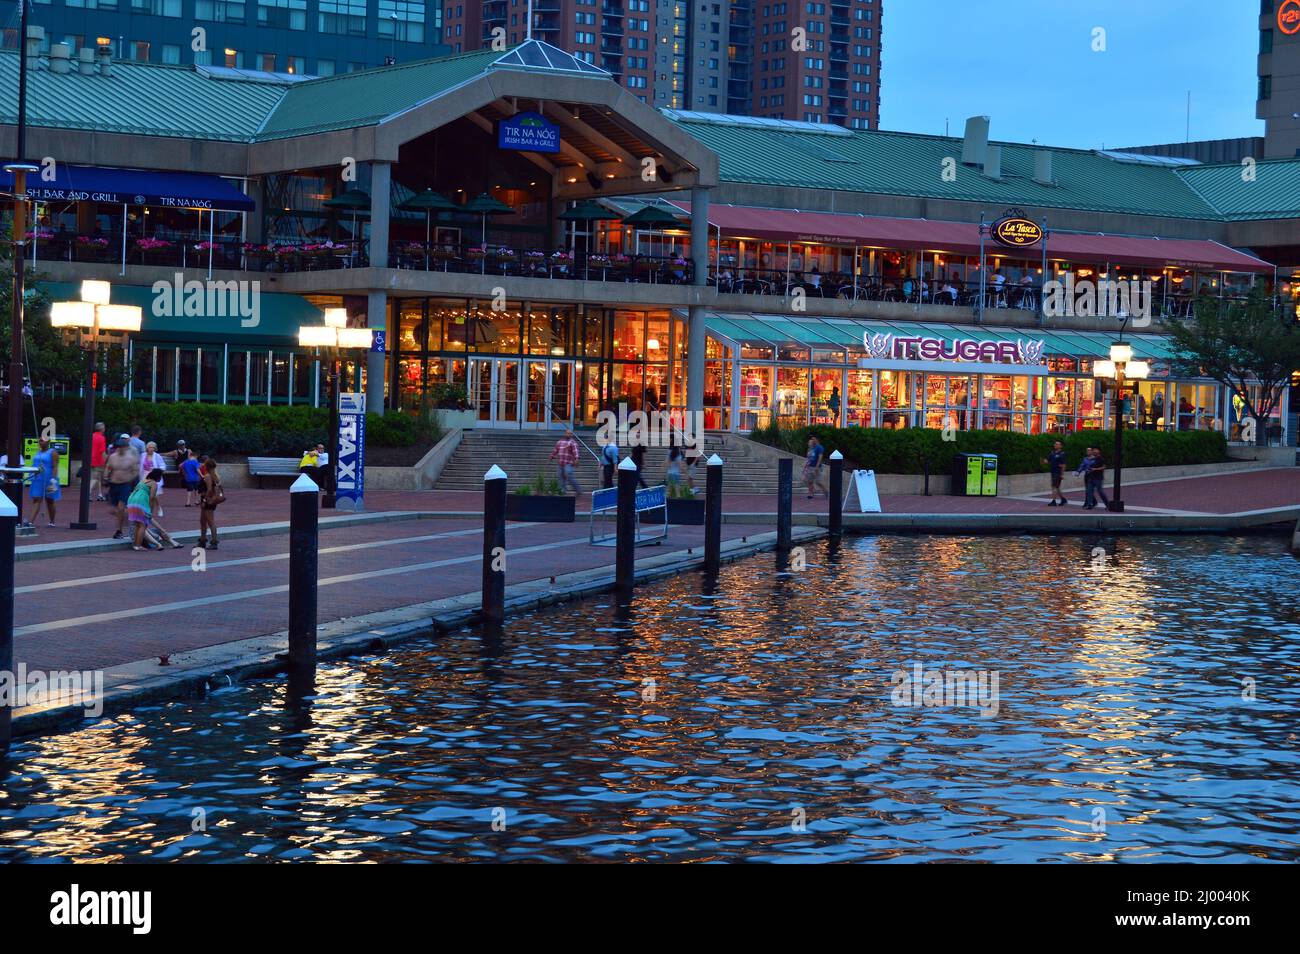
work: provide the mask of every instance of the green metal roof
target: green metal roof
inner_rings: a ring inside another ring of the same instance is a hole
[[[1300,216],[1300,160],[1260,163],[1259,176],[1269,184],[1253,192],[1241,178],[1239,165],[1207,174],[1213,167],[1175,166],[1118,159],[1095,151],[1051,147],[1055,186],[1034,182],[1034,159],[1040,147],[1002,142],[1001,180],[988,179],[977,170],[960,164],[962,139],[877,130],[846,130],[838,127],[810,128],[800,123],[759,123],[749,119],[665,111],[671,119],[719,155],[722,181],[991,203],[996,206],[1072,209],[1215,220],[1262,208]],[[957,160],[955,180],[946,183],[942,174],[946,158]]]
[[[282,83],[215,79],[188,67],[113,61],[111,75],[80,75],[75,67],[67,74],[52,73],[44,66],[28,68],[28,124],[38,127],[88,130],[221,141],[249,142],[287,92]],[[0,52],[0,122],[16,125],[18,54],[14,50]]]
[[[289,86],[284,96],[254,138],[259,141],[376,124],[387,117],[418,105],[480,75],[507,51],[487,50],[304,81]]]
[[[1218,210],[1221,216],[1229,220],[1246,220],[1296,217],[1300,201],[1300,159],[1259,161],[1250,167],[1237,163],[1182,167],[1175,173]]]

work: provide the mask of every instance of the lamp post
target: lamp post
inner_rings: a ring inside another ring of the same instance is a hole
[[[337,470],[339,437],[338,430],[339,388],[338,364],[340,352],[347,350],[369,350],[372,344],[372,331],[367,328],[350,328],[346,326],[347,312],[345,308],[326,308],[324,312],[324,325],[299,326],[298,339],[300,347],[312,347],[326,353],[330,365],[329,432],[329,478],[323,491],[321,508],[334,508]]]
[[[26,191],[27,174],[40,172],[39,167],[25,161],[26,139],[27,39],[29,9],[25,1],[21,5],[18,43],[18,92],[15,161],[3,166],[13,177],[12,245],[13,267],[11,314],[11,351],[8,375],[8,426],[7,449],[9,466],[14,469],[20,466],[22,451],[22,417],[23,375],[22,348],[25,269],[27,196]],[[9,496],[22,514],[22,471],[13,471],[7,479]]]
[[[78,520],[68,525],[75,530],[95,530],[97,525],[89,520],[90,490],[92,466],[91,453],[93,436],[98,344],[101,338],[120,333],[140,332],[142,320],[141,307],[110,304],[111,284],[106,281],[86,280],[81,283],[81,301],[52,302],[50,318],[51,326],[76,335],[86,356],[83,384],[84,404],[81,459],[82,461]]]
[[[1109,351],[1109,360],[1095,360],[1093,367],[1093,377],[1114,388],[1115,422],[1115,445],[1113,494],[1108,508],[1113,512],[1124,512],[1124,505],[1121,497],[1123,454],[1123,395],[1126,382],[1146,379],[1151,371],[1146,361],[1134,360],[1131,346],[1123,342],[1123,332],[1121,327],[1120,340],[1112,344]]]

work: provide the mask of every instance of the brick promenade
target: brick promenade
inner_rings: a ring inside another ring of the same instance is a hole
[[[206,569],[194,570],[190,538],[182,549],[140,554],[127,548],[22,561],[17,565],[16,661],[38,669],[101,668],[280,631],[287,622],[287,533],[231,538],[206,555]],[[322,511],[319,607],[322,622],[478,591],[481,571],[481,495],[473,492],[379,492],[366,495],[368,512],[411,511],[442,514],[439,519],[410,519],[330,528],[328,511]],[[1131,512],[1227,514],[1300,506],[1300,467],[1129,485],[1124,494]],[[612,565],[613,549],[588,545],[586,519],[573,524],[509,525],[507,582],[522,582]],[[886,496],[882,502],[885,513],[978,514],[1050,514],[1042,496],[1009,498]],[[288,490],[234,489],[220,511],[224,527],[280,523],[288,518]],[[100,529],[91,535],[67,530],[66,520],[75,516],[75,501],[67,494],[57,529],[40,528],[38,537],[20,539],[22,547],[109,537],[113,526],[106,504],[93,504]],[[184,508],[181,494],[166,494],[164,525],[174,532],[197,531],[197,510]],[[724,500],[727,513],[774,514],[775,497],[731,495]],[[671,527],[668,546],[640,549],[647,554],[701,546],[702,527]],[[725,540],[770,530],[772,520],[756,524],[724,524]],[[793,502],[797,512],[826,512],[825,498],[809,501],[799,494]],[[1067,495],[1078,502],[1082,495],[1077,483],[1067,483]]]

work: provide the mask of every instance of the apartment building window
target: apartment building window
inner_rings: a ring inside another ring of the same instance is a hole
[[[331,76],[335,74],[336,65],[333,60],[325,59],[318,59],[315,73],[319,76]]]
[[[273,53],[258,53],[258,69],[264,72],[276,72],[276,55]]]
[[[872,39],[872,28],[859,26],[854,28],[853,34],[856,39]]]
[[[1263,29],[1260,34],[1260,39],[1259,54],[1268,54],[1272,52],[1273,46],[1273,29]]]
[[[367,0],[318,0],[318,30],[322,33],[364,36],[366,32]]]
[[[218,22],[228,22],[241,24],[245,22],[245,3],[240,0],[196,0],[195,9],[195,15],[197,19]]]
[[[708,104],[711,106],[718,106],[718,97],[715,95],[708,95]]]
[[[305,57],[290,55],[286,57],[286,72],[291,74],[298,75],[306,74]]]
[[[131,10],[145,12],[157,16],[162,16],[174,18],[179,18],[182,14],[181,0],[131,0]]]
[[[873,13],[871,10],[857,9],[854,12],[854,19],[858,21],[869,21],[873,20]]]
[[[151,45],[149,41],[132,41],[128,46],[128,54],[130,59],[140,62],[149,62]]]
[[[862,63],[853,63],[853,73],[856,75],[870,75],[870,64]]]
[[[193,52],[193,64],[198,65],[207,66],[212,64],[212,50],[204,50]]]
[[[1271,98],[1272,90],[1272,76],[1261,76],[1259,79],[1258,100],[1267,100]]]
[[[854,45],[854,55],[861,57],[872,57],[872,49],[870,46],[860,45]]]
[[[826,25],[824,21],[810,21],[805,22],[808,35],[817,34],[824,34],[826,31]]]
[[[225,48],[223,52],[223,65],[229,68],[243,68],[243,57],[241,52],[231,48]]]
[[[380,37],[394,38],[400,41],[418,43],[424,41],[425,3],[421,0],[379,0],[377,33]]]
[[[180,46],[171,44],[164,44],[161,48],[161,62],[165,64],[176,65],[180,64]]]
[[[306,30],[306,0],[258,0],[257,21],[260,26],[297,30]]]
[[[818,94],[804,94],[803,99],[804,105],[811,106],[822,106],[822,96]]]

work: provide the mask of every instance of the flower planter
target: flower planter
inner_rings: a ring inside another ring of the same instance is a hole
[[[705,499],[701,498],[683,498],[679,499],[669,498],[667,502],[667,520],[668,524],[699,526],[705,525]]]
[[[478,424],[478,413],[474,410],[459,410],[440,408],[433,411],[433,415],[437,423],[445,430],[473,428]]]
[[[571,496],[537,495],[523,495],[511,493],[507,496],[506,517],[511,520],[531,522],[575,522],[576,504],[576,497]]]

